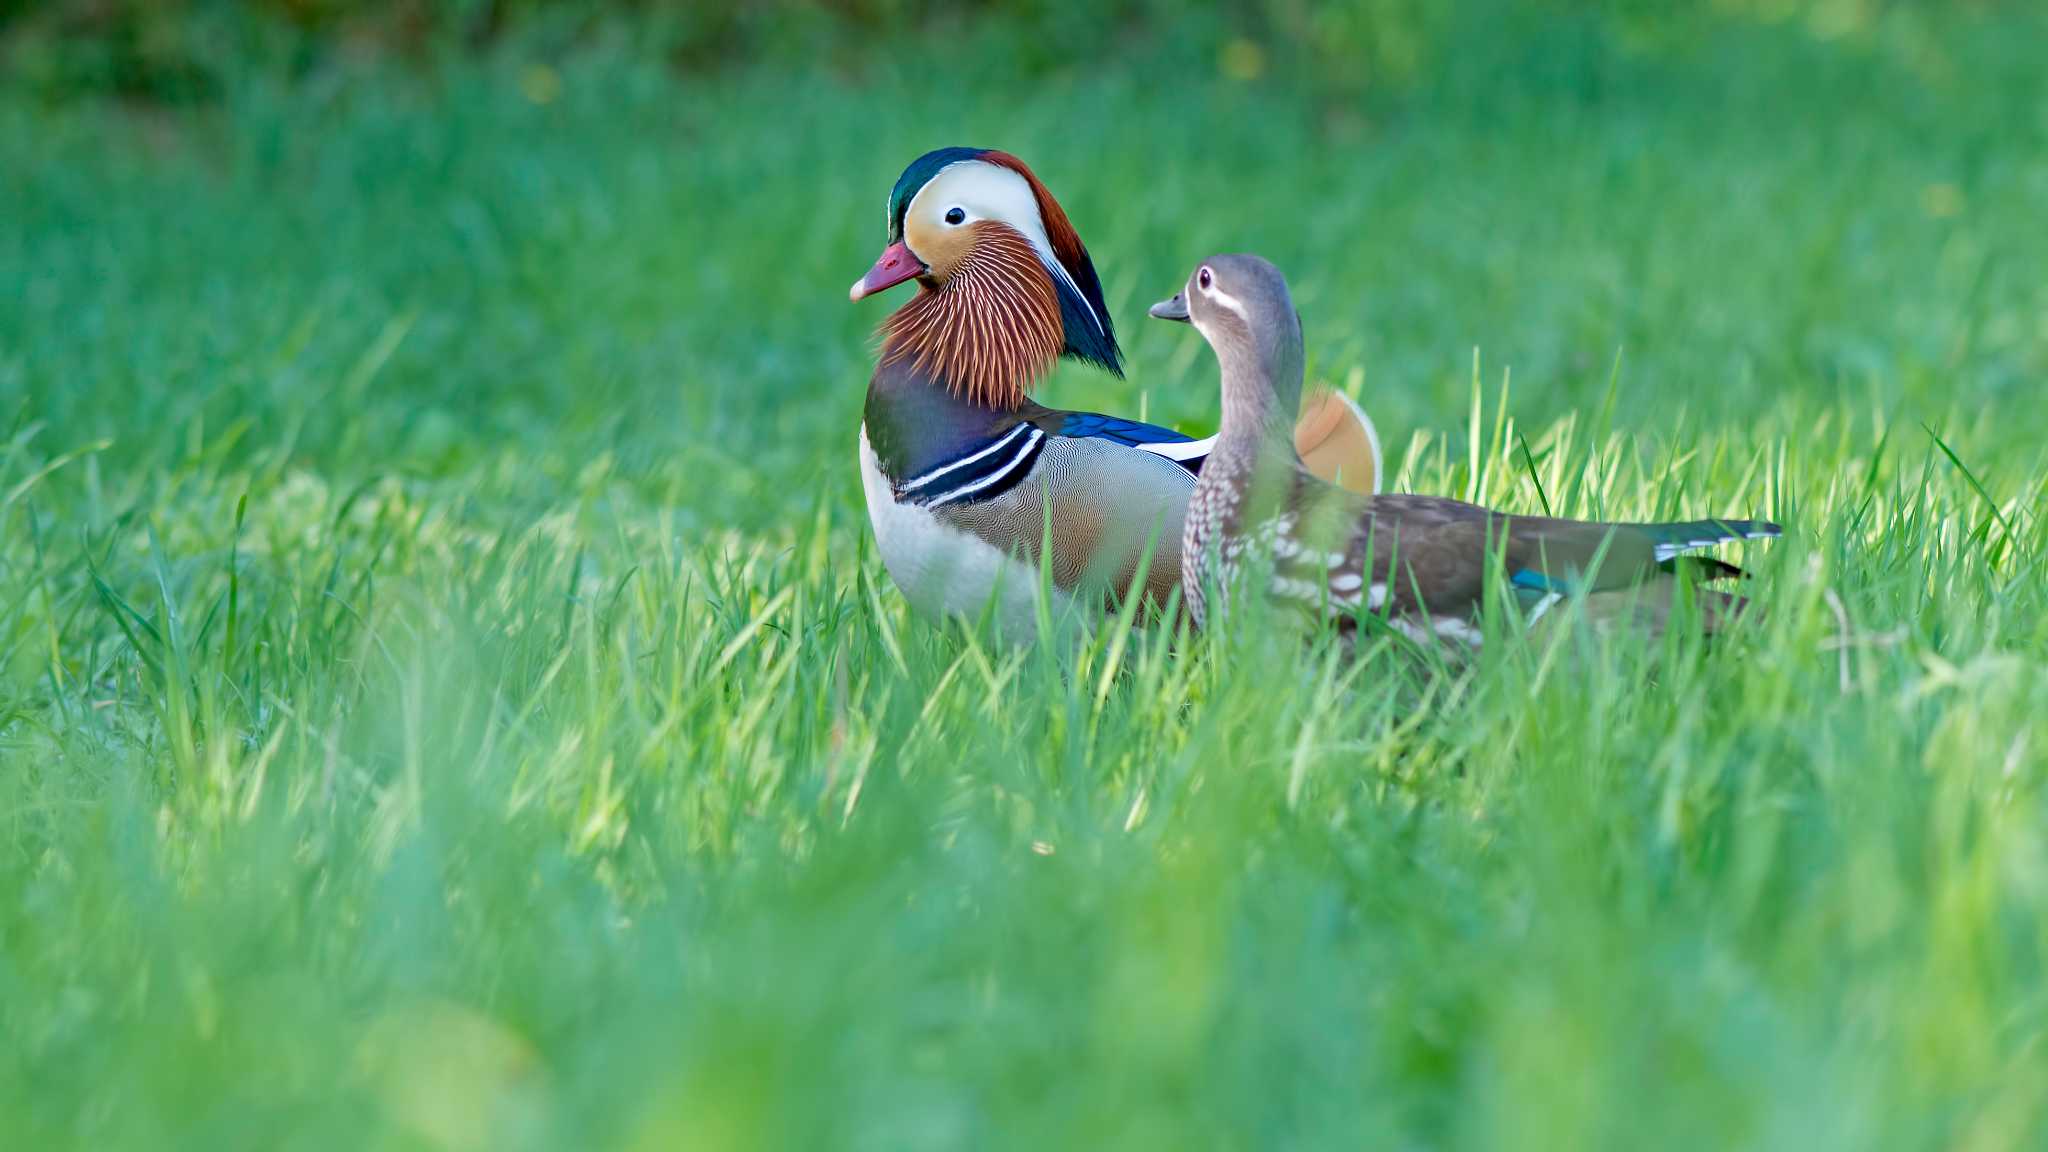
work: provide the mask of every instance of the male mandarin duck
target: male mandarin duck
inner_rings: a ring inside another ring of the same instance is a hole
[[[915,278],[919,293],[884,322],[881,354],[867,394],[859,448],[864,492],[878,547],[889,573],[915,609],[926,615],[976,615],[995,599],[997,626],[1011,640],[1028,639],[1035,629],[1037,572],[1042,560],[1051,574],[1056,613],[1078,604],[1110,604],[1135,582],[1157,604],[1180,584],[1183,512],[1211,443],[1135,420],[1041,407],[1028,394],[1064,356],[1120,374],[1122,357],[1095,269],[1069,219],[1042,183],[1017,157],[998,151],[949,147],[920,156],[899,177],[887,201],[888,246],[849,293],[855,301]],[[1323,475],[1364,492],[1375,490],[1380,470],[1376,435],[1360,410],[1332,392],[1315,400],[1298,422],[1296,446],[1318,460]]]
[[[1732,564],[1687,553],[1733,541],[1778,537],[1778,525],[1752,520],[1707,520],[1677,523],[1598,523],[1503,514],[1460,501],[1420,495],[1360,495],[1334,488],[1305,471],[1288,431],[1288,414],[1302,384],[1302,324],[1279,270],[1256,255],[1220,255],[1198,266],[1181,293],[1152,307],[1151,316],[1195,325],[1220,361],[1223,416],[1218,437],[1193,491],[1183,527],[1184,598],[1198,627],[1208,614],[1208,598],[1257,570],[1273,599],[1305,609],[1325,623],[1348,633],[1369,613],[1420,643],[1448,640],[1476,648],[1482,638],[1477,622],[1489,564],[1498,563],[1532,624],[1565,596],[1586,593],[1588,615],[1661,629],[1676,579],[1704,580],[1741,575]],[[1700,592],[1703,627],[1714,631],[1740,613],[1745,601],[1723,594]]]

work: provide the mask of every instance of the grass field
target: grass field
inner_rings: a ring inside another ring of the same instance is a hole
[[[420,73],[364,65],[179,111],[0,97],[0,1128],[12,1148],[2042,1148],[2048,1127],[2048,100],[2038,20],[1935,26],[1908,52],[1767,28],[1647,56],[1569,36],[1461,61],[1387,106],[1334,108],[1274,83],[1166,67],[1032,79],[916,44],[855,77],[757,67],[689,80],[604,52],[542,70],[505,57]],[[1128,382],[1066,368],[1048,400],[1212,429],[1214,367],[1192,334],[1142,317],[1208,251],[1257,249],[1291,272],[1318,374],[1354,388],[1379,422],[1396,488],[1612,518],[1761,513],[1786,524],[1786,540],[1742,553],[1769,619],[1719,649],[1492,645],[1470,669],[1422,682],[1385,656],[1347,670],[1246,630],[1177,647],[1154,632],[1011,652],[910,618],[869,547],[852,448],[880,305],[844,299],[883,241],[882,197],[911,156],[954,142],[1015,150],[1053,186],[1092,248],[1131,359]]]

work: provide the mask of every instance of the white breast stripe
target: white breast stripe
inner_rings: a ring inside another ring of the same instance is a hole
[[[1008,434],[974,454],[932,470],[917,478],[898,486],[898,494],[908,494],[952,472],[990,456],[1029,433],[1038,433],[1036,426],[1021,422]]]
[[[1035,426],[1023,425],[1029,429],[1030,433],[1007,463],[987,476],[955,489],[926,502],[931,507],[942,506],[957,499],[968,497],[1009,477],[1021,464],[1030,459],[1037,444],[1044,439],[1044,433]]]
[[[889,481],[881,473],[863,427],[859,443],[860,467],[866,504],[879,552],[891,577],[919,615],[932,619],[958,613],[972,619],[990,608],[1006,641],[1028,643],[1037,635],[1037,594],[1040,587],[1035,565],[1019,562],[1013,555],[968,532],[950,526],[928,509],[896,501]],[[1054,621],[1079,621],[1090,618],[1078,609],[1066,592],[1055,586],[1050,589]]]

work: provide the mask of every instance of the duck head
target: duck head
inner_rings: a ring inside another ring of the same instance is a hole
[[[911,163],[896,182],[887,201],[888,246],[848,295],[857,301],[915,278],[921,291],[885,323],[883,362],[905,358],[955,389],[988,404],[1014,406],[1062,355],[1086,361],[1121,375],[1121,356],[1093,263],[1062,208],[1022,161],[1007,153],[973,148],[946,148],[927,153]]]
[[[1182,292],[1149,308],[1151,317],[1194,325],[1211,346],[1220,362],[1225,424],[1280,434],[1292,442],[1292,427],[1301,392],[1305,360],[1301,320],[1281,271],[1265,259],[1250,254],[1220,254],[1203,261],[1191,274]]]

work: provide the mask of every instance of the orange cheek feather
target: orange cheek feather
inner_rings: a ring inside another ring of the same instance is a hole
[[[1052,368],[1061,352],[1061,318],[1055,287],[1025,236],[1000,223],[985,220],[967,228],[944,230],[935,252],[915,251],[931,268],[936,287],[928,287],[884,321],[883,363],[907,361],[974,402],[1005,409],[1017,407],[1031,386]],[[906,242],[916,245],[912,229],[906,227]]]
[[[967,228],[934,227],[919,219],[906,220],[904,237],[909,247],[929,268],[931,277],[942,284],[951,279],[974,245],[974,233],[987,224],[983,221]]]

